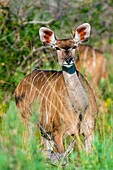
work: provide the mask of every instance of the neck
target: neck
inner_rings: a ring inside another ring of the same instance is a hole
[[[74,63],[70,68],[63,66],[62,67],[62,71],[64,71],[70,74],[72,74],[76,72],[76,68]]]
[[[67,90],[70,100],[71,103],[76,113],[83,114],[84,114],[85,111],[88,105],[88,98],[84,88],[79,79],[78,74],[76,70],[76,68],[74,64],[72,67],[68,68],[63,66],[62,68],[64,80],[65,80],[65,83]]]

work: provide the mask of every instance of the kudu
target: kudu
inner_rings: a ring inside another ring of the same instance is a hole
[[[63,137],[70,135],[75,135],[75,137],[80,134],[83,134],[84,138],[85,146],[87,153],[91,150],[92,145],[92,141],[94,137],[94,130],[95,122],[97,115],[97,107],[94,95],[92,90],[87,82],[80,72],[76,70],[75,63],[75,52],[78,44],[84,41],[90,37],[90,26],[88,23],[84,23],[75,29],[75,34],[73,39],[65,39],[59,40],[55,38],[54,32],[50,29],[45,27],[41,27],[39,31],[41,42],[45,44],[53,47],[57,52],[59,64],[61,65],[63,71],[35,70],[33,71],[23,79],[17,87],[15,91],[15,96],[16,104],[19,110],[22,119],[24,123],[29,124],[29,119],[32,114],[32,107],[34,102],[39,106],[37,112],[37,117],[39,115],[39,122],[38,124],[40,128],[43,138],[44,136],[47,140],[49,135],[56,145],[56,150],[60,153],[64,152]]]
[[[104,55],[101,51],[94,48],[90,45],[85,45],[81,44],[77,47],[78,53],[78,57],[76,62],[76,66],[79,71],[82,71],[84,68],[84,72],[87,77],[90,76],[91,81],[93,88],[94,86],[98,87],[100,80],[108,78],[107,77],[107,60]]]

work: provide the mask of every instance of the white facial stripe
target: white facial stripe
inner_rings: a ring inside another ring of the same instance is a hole
[[[72,67],[72,65],[69,65],[65,64],[67,65],[64,64],[62,65],[68,68]]]
[[[72,66],[74,63],[74,61],[72,61],[68,64],[65,60],[63,63],[63,67],[64,66],[68,68],[72,67]]]

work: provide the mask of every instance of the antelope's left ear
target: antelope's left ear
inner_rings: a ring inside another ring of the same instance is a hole
[[[82,42],[87,41],[90,36],[91,32],[91,26],[87,23],[85,23],[81,25],[75,29],[74,40],[76,44],[78,44]]]

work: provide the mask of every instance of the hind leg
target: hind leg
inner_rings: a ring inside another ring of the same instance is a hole
[[[30,112],[27,111],[29,110],[21,110],[23,111],[19,112],[19,116],[23,125],[24,125],[23,138],[23,143],[26,145],[27,142],[32,139],[33,131],[33,124],[34,123],[30,122],[30,118],[31,116]]]

